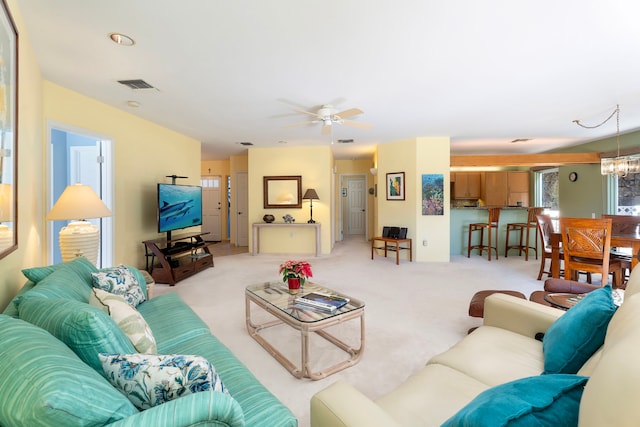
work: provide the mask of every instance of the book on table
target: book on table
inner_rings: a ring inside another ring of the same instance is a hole
[[[312,292],[296,298],[295,302],[304,305],[319,309],[325,311],[334,312],[348,303],[349,299],[344,297],[325,294],[317,292]]]

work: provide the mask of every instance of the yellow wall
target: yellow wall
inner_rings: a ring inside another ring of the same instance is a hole
[[[144,251],[143,240],[162,237],[157,231],[156,214],[157,204],[156,183],[171,183],[172,179],[165,176],[173,174],[190,177],[176,181],[181,184],[200,185],[200,142],[138,117],[49,82],[44,82],[44,121],[53,121],[112,137],[114,150],[114,209],[115,243],[114,264],[123,263],[144,268]],[[183,232],[198,231],[198,227]]]
[[[313,219],[321,225],[322,254],[330,254],[333,241],[331,237],[331,214],[332,200],[334,196],[331,184],[333,159],[330,146],[314,146],[316,147],[256,148],[249,149],[248,163],[249,169],[249,224],[260,222],[265,214],[273,214],[278,222],[283,222],[282,216],[289,214],[294,217],[297,223],[306,223],[309,218],[309,201],[302,201],[302,209],[263,209],[263,176],[302,176],[302,194],[309,188],[315,188],[320,199],[313,202]],[[292,231],[286,228],[271,229],[261,239],[261,253],[302,253],[315,254],[314,234],[308,229]],[[249,232],[249,245],[252,246],[252,236]]]
[[[450,262],[450,177],[449,173],[450,165],[450,140],[447,136],[439,138],[416,138],[416,156],[417,161],[415,195],[417,201],[416,206],[417,211],[416,232],[414,240],[415,254],[415,261],[425,261]],[[444,215],[422,215],[422,174],[442,174],[444,179]],[[426,238],[427,246],[422,245]]]
[[[2,310],[25,282],[21,269],[45,264],[46,257],[45,217],[46,211],[45,189],[48,181],[45,148],[47,143],[46,126],[51,122],[111,137],[114,143],[114,211],[115,245],[114,263],[124,263],[143,267],[144,263],[142,240],[161,236],[156,231],[156,182],[171,182],[164,176],[175,174],[189,176],[183,183],[198,184],[200,177],[200,142],[51,83],[43,80],[33,52],[15,0],[8,0],[7,4],[15,22],[19,33],[18,174],[18,249],[0,261],[0,310]]]
[[[376,179],[378,186],[376,235],[381,235],[382,226],[408,227],[408,237],[413,239],[413,259],[418,262],[437,261],[449,261],[449,153],[449,138],[442,138],[416,138],[385,144],[378,146],[377,162],[378,172]],[[422,174],[435,174],[440,173],[444,174],[445,205],[444,216],[423,216],[421,208],[421,195]],[[405,201],[386,200],[386,173],[405,172]],[[426,248],[422,243],[424,239],[428,239]]]
[[[18,249],[0,260],[0,312],[26,281],[20,269],[42,263],[43,227],[43,180],[41,171],[43,163],[42,146],[43,125],[42,120],[42,78],[27,35],[15,0],[7,0],[7,4],[15,22],[19,35],[18,116],[18,195]]]

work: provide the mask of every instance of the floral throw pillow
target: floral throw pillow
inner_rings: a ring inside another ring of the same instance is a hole
[[[138,281],[127,266],[121,265],[116,267],[102,270],[96,273],[92,273],[93,287],[104,290],[104,291],[122,296],[128,304],[134,307],[145,301],[145,297]]]
[[[202,391],[216,391],[229,394],[227,390],[210,362],[205,357],[189,355],[154,355],[132,354],[100,354],[99,356],[105,375],[112,385],[120,390],[138,409],[143,410],[186,395]]]

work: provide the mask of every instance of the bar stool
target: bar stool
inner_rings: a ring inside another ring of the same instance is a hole
[[[506,227],[505,254],[505,259],[508,255],[508,251],[511,249],[518,249],[518,255],[521,256],[524,250],[525,255],[525,261],[528,261],[529,249],[535,249],[536,261],[538,258],[538,240],[536,231],[537,227],[537,222],[536,215],[542,214],[543,208],[541,207],[528,207],[528,217],[526,223],[508,223]],[[518,244],[512,245],[509,244],[510,231],[519,232],[519,237]],[[535,241],[535,246],[530,246],[530,234],[533,234]],[[534,233],[530,233],[532,229]]]
[[[498,259],[498,224],[501,208],[488,208],[488,223],[473,223],[469,224],[468,245],[468,258],[470,258],[471,250],[474,249],[478,249],[481,256],[482,251],[486,249],[488,253],[488,260],[491,261],[491,249],[495,249],[496,259]],[[472,246],[471,244],[472,236],[472,232],[480,230],[480,239],[479,244]],[[488,230],[488,240],[486,245],[484,245],[484,229]],[[496,241],[495,246],[492,246],[492,232],[495,228]]]

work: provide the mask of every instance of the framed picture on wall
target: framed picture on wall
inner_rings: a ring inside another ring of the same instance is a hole
[[[392,173],[386,173],[386,200],[405,200],[405,172],[396,172]]]
[[[422,174],[422,215],[444,215],[444,174]]]

